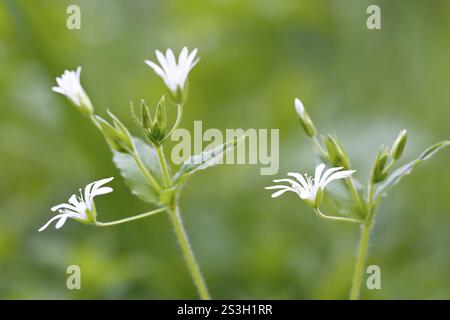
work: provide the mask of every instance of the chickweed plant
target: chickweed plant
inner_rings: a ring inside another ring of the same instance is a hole
[[[93,182],[69,198],[68,202],[52,207],[51,210],[58,213],[45,224],[39,231],[46,229],[53,221],[57,221],[55,227],[59,230],[69,218],[82,223],[98,227],[109,227],[148,217],[163,212],[168,214],[194,283],[201,299],[210,299],[206,284],[194,255],[182,222],[178,199],[183,186],[189,176],[200,170],[218,164],[226,152],[234,148],[242,138],[236,138],[212,149],[193,156],[184,161],[177,172],[173,174],[165,157],[163,146],[174,130],[179,127],[187,97],[187,84],[189,72],[198,63],[197,48],[191,52],[185,47],[181,51],[177,61],[172,50],[168,49],[165,55],[157,50],[156,55],[159,65],[149,60],[144,62],[165,82],[171,102],[177,109],[177,116],[172,127],[166,115],[166,101],[163,95],[152,114],[146,103],[142,99],[138,112],[131,103],[131,113],[145,140],[132,136],[127,128],[113,113],[108,110],[109,122],[95,113],[94,107],[80,82],[81,66],[75,71],[67,71],[56,79],[58,86],[51,89],[65,96],[77,110],[93,123],[103,135],[112,152],[113,160],[131,191],[134,195],[154,206],[151,211],[124,218],[116,221],[104,222],[97,220],[98,213],[94,203],[94,196],[110,193],[113,189],[105,185],[113,179],[112,177]]]
[[[345,150],[335,135],[320,136],[322,142],[319,141],[316,127],[301,102],[297,97],[294,102],[295,109],[299,117],[302,128],[312,143],[313,150],[321,163],[316,167],[314,177],[290,171],[287,175],[293,178],[277,179],[273,182],[282,183],[265,188],[271,190],[277,190],[272,194],[272,198],[276,198],[286,192],[294,192],[313,210],[318,217],[327,220],[352,223],[360,226],[361,232],[350,294],[350,299],[359,299],[362,278],[369,239],[379,204],[391,187],[395,185],[406,175],[410,174],[423,162],[450,144],[450,141],[442,141],[431,146],[424,151],[415,159],[393,170],[401,157],[407,141],[407,131],[402,129],[390,149],[383,145],[375,156],[365,190],[360,182],[356,180],[350,160]],[[338,179],[343,182],[345,194],[331,194],[337,212],[332,214],[325,213],[320,208],[323,201],[326,188],[328,184]],[[331,168],[324,171],[327,163]]]

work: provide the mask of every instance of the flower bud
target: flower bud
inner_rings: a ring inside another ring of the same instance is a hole
[[[347,154],[344,149],[335,136],[329,135],[327,136],[329,137],[324,138],[324,142],[328,153],[330,163],[334,166],[337,167],[342,167],[345,169],[350,169],[350,160]]]
[[[110,147],[116,151],[123,153],[134,153],[134,145],[132,141],[132,137],[126,127],[108,110],[109,115],[113,121],[113,125],[112,125],[102,118],[96,115],[96,119],[97,119],[101,129]]]
[[[400,158],[401,156],[405,147],[407,139],[407,132],[404,128],[403,130],[401,130],[396,140],[392,146],[391,151],[391,157],[395,160],[401,159]]]
[[[301,101],[297,98],[296,98],[294,103],[296,111],[299,117],[302,126],[304,130],[308,137],[312,137],[316,136],[317,132],[315,127],[312,121],[304,107]]]
[[[145,135],[149,140],[158,145],[164,140],[166,136],[167,126],[167,120],[165,104],[165,100],[164,96],[163,96],[157,106],[156,109],[154,118],[151,117],[150,112],[147,106],[143,100],[141,100],[141,120],[138,119],[134,113],[133,107],[131,105],[131,110],[138,125],[143,131]]]
[[[389,155],[388,149],[386,147],[382,147],[378,152],[375,158],[374,165],[373,163],[371,178],[372,178],[372,182],[377,183],[383,181],[386,177],[388,173],[385,169]]]

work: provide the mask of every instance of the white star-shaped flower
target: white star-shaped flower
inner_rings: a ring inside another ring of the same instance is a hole
[[[114,190],[110,187],[102,186],[114,179],[112,177],[108,178],[95,181],[87,185],[84,190],[84,194],[83,195],[80,188],[80,195],[73,194],[69,199],[67,203],[60,204],[50,208],[53,212],[57,211],[59,214],[50,219],[46,224],[39,229],[40,232],[47,228],[54,220],[58,220],[55,226],[56,230],[62,227],[68,218],[87,224],[96,222],[96,211],[94,201],[95,196],[109,193]]]
[[[286,192],[290,191],[295,193],[309,205],[314,208],[317,208],[320,204],[323,192],[327,185],[333,181],[350,177],[356,170],[340,170],[343,168],[341,167],[328,168],[324,173],[325,164],[320,164],[316,167],[314,179],[306,174],[304,176],[299,173],[289,172],[288,175],[293,177],[297,180],[287,179],[277,179],[272,181],[277,182],[286,182],[290,183],[290,186],[284,185],[276,185],[267,187],[264,189],[272,189],[279,190],[272,194],[272,198],[276,198]]]
[[[149,60],[145,60],[146,64],[150,66],[154,71],[158,75],[161,77],[168,88],[175,98],[180,99],[184,89],[188,75],[191,69],[198,63],[199,59],[196,55],[198,50],[194,49],[190,54],[186,46],[181,51],[181,52],[178,58],[178,64],[172,50],[168,48],[165,55],[157,49],[155,52],[160,65],[158,65]]]
[[[90,116],[93,112],[93,107],[91,102],[89,98],[81,85],[80,81],[81,67],[79,66],[76,71],[72,71],[66,70],[61,76],[56,78],[58,86],[52,87],[53,91],[61,94],[66,96],[70,100],[72,104],[79,108],[83,112]]]

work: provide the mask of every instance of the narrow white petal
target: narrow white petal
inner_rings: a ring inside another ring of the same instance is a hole
[[[145,60],[145,63],[154,70],[155,73],[165,80],[166,79],[166,75],[162,68],[156,64],[149,60]]]
[[[321,186],[325,180],[333,173],[342,169],[342,167],[332,167],[334,168],[330,168],[325,171],[320,180],[320,181],[318,182]]]
[[[65,92],[62,88],[58,87],[52,87],[52,89],[51,87],[52,91],[65,95]]]
[[[169,77],[171,74],[170,68],[169,68],[167,63],[166,60],[165,56],[158,50],[155,51],[158,60],[167,77]]]
[[[343,179],[348,177],[352,175],[351,174],[355,172],[355,170],[345,170],[347,171],[342,171],[331,174],[330,177],[321,184],[321,187],[324,188],[330,183],[333,181],[340,179]]]
[[[91,197],[93,198],[98,195],[102,195],[105,194],[110,193],[114,190],[110,187],[102,187],[100,188],[99,188],[92,192]]]
[[[290,172],[286,175],[290,176],[295,177],[300,183],[303,187],[303,188],[308,189],[310,187],[309,184],[304,177],[304,176],[299,173],[291,172]]]
[[[74,206],[66,203],[63,203],[52,207],[50,210],[54,212],[60,209],[67,209],[75,211],[77,209]]]
[[[286,192],[290,191],[295,192],[295,191],[288,189],[285,189],[278,191],[272,194],[271,196],[272,198],[276,198],[285,193]]]
[[[61,216],[57,223],[55,224],[55,228],[58,229],[60,229],[64,224],[68,218],[68,215],[64,215],[66,216]]]
[[[285,185],[276,185],[272,186],[264,187],[264,189],[272,190],[273,189],[287,189],[285,188],[294,189],[290,187]]]
[[[299,189],[299,190],[304,189],[299,183],[291,179],[276,179],[272,181],[279,183],[277,182],[286,182],[291,183],[292,186]]]
[[[316,167],[315,172],[314,182],[315,184],[319,184],[320,183],[320,179],[322,175],[322,173],[325,167],[325,164],[321,163]]]
[[[59,219],[64,216],[66,216],[66,214],[59,214],[53,217],[43,226],[38,230],[40,232],[46,229],[54,220]]]
[[[186,60],[188,56],[188,51],[187,47],[183,47],[179,56],[178,62],[178,66],[182,66],[185,65]]]

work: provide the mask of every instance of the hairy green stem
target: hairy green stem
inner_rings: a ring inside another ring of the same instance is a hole
[[[174,194],[168,206],[168,210],[175,234],[179,243],[189,270],[194,283],[201,299],[206,300],[210,299],[206,284],[202,275],[198,264],[193,253],[187,234],[183,226],[183,224],[176,198],[177,194]],[[170,175],[167,164],[165,159],[163,150],[161,145],[159,145],[154,147],[156,148],[164,180],[165,188],[171,188],[171,182]]]
[[[350,299],[355,300],[359,299],[361,287],[362,278],[367,251],[368,244],[370,236],[370,232],[372,227],[375,213],[376,209],[376,205],[373,204],[373,180],[371,175],[369,179],[368,187],[367,204],[367,211],[366,218],[362,226],[359,245],[356,257],[355,268],[353,276],[352,285],[350,293]]]
[[[350,300],[355,300],[359,299],[362,277],[364,269],[364,265],[367,252],[367,248],[369,240],[371,225],[371,223],[364,223],[362,226],[359,246],[358,248],[354,272],[353,277],[351,290],[350,295]]]
[[[169,171],[168,168],[167,163],[165,159],[164,153],[162,145],[156,145],[155,147],[157,151],[157,153],[159,160],[161,168],[163,175],[164,184],[166,188],[169,188],[171,184]]]
[[[159,208],[148,212],[136,215],[131,217],[125,218],[119,220],[108,222],[101,222],[97,221],[94,226],[103,227],[117,225],[121,224],[140,219],[148,217],[164,211],[167,209],[165,208]]]
[[[205,282],[200,270],[199,266],[196,260],[190,245],[185,229],[184,229],[178,206],[175,199],[174,203],[169,206],[169,214],[173,227],[183,253],[186,262],[192,278],[201,299],[205,300],[209,300],[211,299]]]

